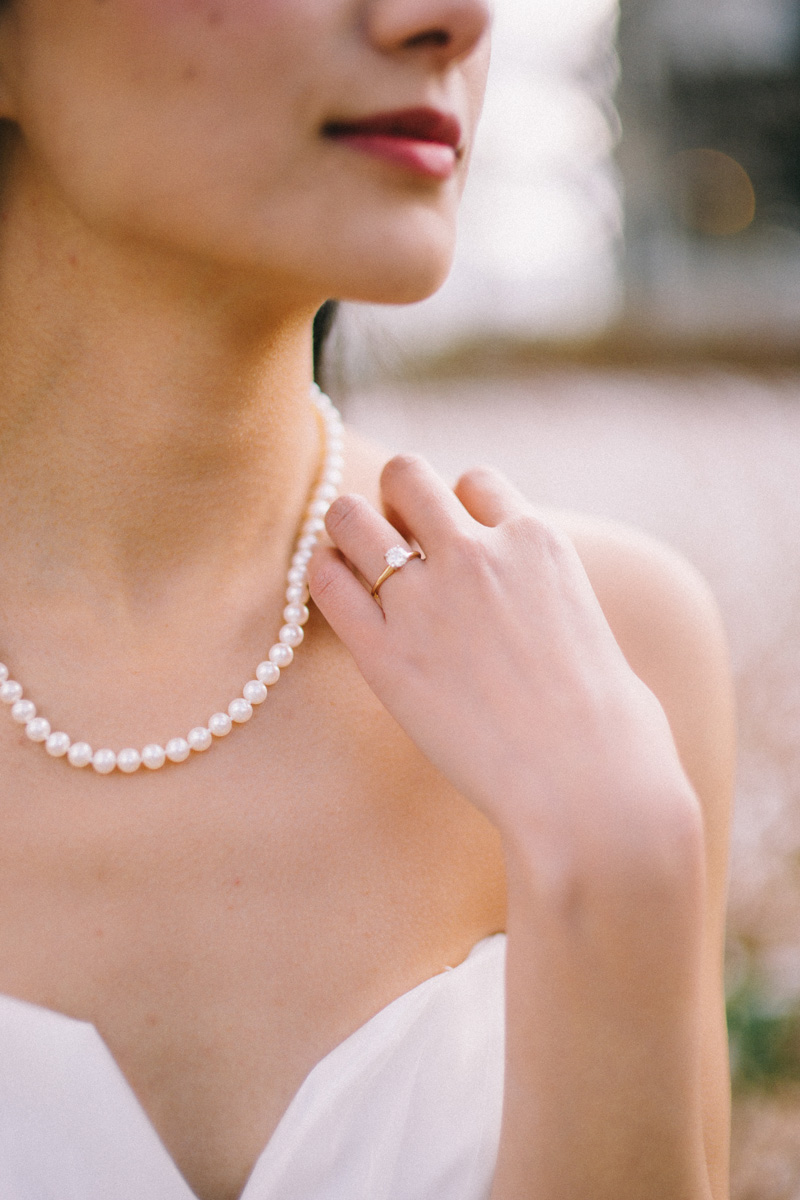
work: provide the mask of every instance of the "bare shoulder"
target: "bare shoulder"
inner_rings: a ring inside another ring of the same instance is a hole
[[[727,641],[718,606],[704,578],[681,555],[658,540],[625,525],[572,514],[546,514],[572,539],[613,632],[633,669],[655,693],[666,710],[686,768],[693,777],[732,769],[733,717],[732,686]]]
[[[727,871],[727,854],[735,761],[735,707],[727,641],[717,602],[702,575],[678,553],[656,539],[627,526],[575,514],[548,512],[545,516],[569,536],[575,546],[614,635],[634,671],[656,695],[666,712],[683,765],[700,799],[705,821],[709,875],[709,901],[717,924],[723,921]]]

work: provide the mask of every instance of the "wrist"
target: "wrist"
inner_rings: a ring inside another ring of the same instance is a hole
[[[543,803],[541,793],[532,800],[520,794],[504,806],[502,822],[498,822],[508,881],[509,906],[519,897],[526,903],[545,904],[549,910],[575,913],[576,906],[622,905],[629,906],[646,897],[649,904],[659,896],[672,911],[677,895],[698,909],[704,901],[704,836],[699,801],[681,769],[657,780],[591,780],[588,785]]]

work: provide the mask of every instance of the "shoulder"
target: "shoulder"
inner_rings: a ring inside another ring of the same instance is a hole
[[[723,621],[711,590],[699,572],[678,553],[656,539],[627,526],[575,514],[548,512],[545,517],[567,534],[575,546],[616,639],[633,670],[659,699],[670,723],[678,752],[703,806],[709,854],[710,883],[722,896],[726,878],[728,833],[735,761],[735,722],[732,675]]]
[[[622,647],[638,666],[669,686],[676,666],[689,669],[699,652],[705,665],[728,677],[727,643],[719,610],[709,586],[699,572],[676,551],[651,536],[626,525],[571,513],[547,512],[546,517],[570,538],[577,550],[595,592]]]
[[[732,688],[727,641],[719,608],[705,579],[681,555],[658,540],[628,526],[573,514],[547,513],[547,517],[572,540],[611,627],[632,668],[657,695],[673,720],[673,732],[686,751],[703,722],[724,726],[732,721]]]

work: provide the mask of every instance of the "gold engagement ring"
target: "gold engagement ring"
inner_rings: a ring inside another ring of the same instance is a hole
[[[409,550],[401,546],[395,546],[386,551],[384,556],[387,566],[371,589],[371,596],[377,600],[379,591],[384,582],[392,575],[403,568],[411,559],[423,557],[419,550]]]

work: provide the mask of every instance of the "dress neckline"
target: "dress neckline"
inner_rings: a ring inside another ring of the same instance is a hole
[[[259,1186],[259,1180],[272,1169],[273,1161],[283,1153],[286,1143],[295,1141],[289,1131],[308,1094],[338,1080],[340,1064],[348,1058],[357,1060],[365,1044],[396,1026],[398,1036],[402,1036],[403,1028],[427,1002],[431,992],[441,987],[448,978],[460,975],[499,942],[505,940],[505,934],[497,933],[483,938],[473,946],[466,957],[456,967],[447,967],[391,1000],[321,1058],[305,1076],[256,1160],[238,1200],[249,1200]],[[96,1027],[92,1022],[4,993],[0,993],[0,1006],[10,1006],[37,1015],[41,1020],[83,1030],[95,1043],[106,1061],[110,1080],[129,1107],[133,1107],[142,1138],[148,1142],[145,1153],[159,1161],[158,1169],[164,1176],[163,1200],[198,1200],[161,1138],[155,1125]]]

